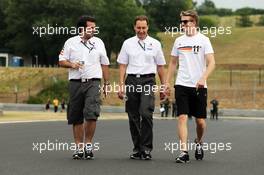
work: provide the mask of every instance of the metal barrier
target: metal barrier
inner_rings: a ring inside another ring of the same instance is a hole
[[[264,110],[260,110],[244,109],[220,109],[219,112],[219,116],[231,116],[250,117],[264,117]],[[0,108],[2,105],[2,110],[5,111],[45,111],[45,104],[22,104],[4,103],[0,104]],[[101,111],[105,113],[125,113],[125,111],[124,106],[101,106]],[[160,112],[159,107],[156,107],[154,113],[154,114],[159,115],[160,115]],[[208,111],[208,117],[210,116],[209,109]]]

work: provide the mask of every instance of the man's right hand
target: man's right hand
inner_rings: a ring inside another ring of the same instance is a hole
[[[165,91],[164,92],[166,96],[170,96],[170,90],[171,92],[170,85],[169,83],[165,83],[165,88],[164,89]]]
[[[74,62],[76,63],[71,63],[71,68],[74,69],[82,69],[83,68],[83,64],[78,63],[80,62]]]
[[[119,92],[116,94],[118,94],[118,98],[122,100],[124,99],[125,93],[125,85],[123,84],[119,84]]]

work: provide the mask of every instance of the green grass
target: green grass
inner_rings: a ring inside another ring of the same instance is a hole
[[[55,82],[61,80],[66,80],[67,78],[67,70],[65,69],[49,68],[0,68],[0,96],[1,102],[14,102],[14,97],[15,89],[17,89],[19,96],[19,102],[23,102],[26,101],[30,94],[31,95],[35,95],[43,89],[51,85]]]
[[[264,64],[264,53],[262,50],[264,47],[264,37],[263,33],[264,31],[264,27],[252,27],[248,28],[231,28],[232,33],[229,35],[218,35],[215,37],[210,37],[215,53],[216,64]],[[159,33],[163,47],[164,52],[167,62],[169,61],[172,47],[175,40],[179,35],[174,36],[163,33]]]
[[[236,25],[236,21],[238,17],[239,19],[239,16],[227,16],[225,17],[220,17],[219,20],[219,26],[228,26],[235,27]],[[261,15],[250,15],[250,20],[254,23],[252,24],[256,26],[259,21],[259,19]]]
[[[67,74],[65,69],[44,68],[0,68],[0,78],[1,82],[0,87],[0,92],[5,92],[9,93],[10,92],[14,92],[14,90],[15,84],[18,88],[18,90],[25,90],[23,89],[28,88],[33,87],[31,88],[41,87],[45,86],[57,80],[61,79],[65,79],[67,77],[66,73]]]

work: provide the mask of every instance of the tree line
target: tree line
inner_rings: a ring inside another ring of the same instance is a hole
[[[78,0],[80,1],[72,0],[0,0],[0,52],[7,51],[19,55],[32,58],[33,64],[36,64],[36,56],[38,59],[38,64],[43,65],[56,65],[58,60],[58,55],[64,43],[73,34],[46,34],[40,37],[40,27],[51,27],[55,28],[62,27],[72,27],[76,26],[77,19],[82,15],[92,15],[96,17],[99,28],[99,36],[105,43],[109,58],[115,58],[121,47],[122,43],[125,39],[134,35],[133,27],[133,23],[135,16],[143,14],[147,15],[150,19],[150,33],[155,36],[158,31],[165,31],[165,26],[178,26],[180,19],[179,15],[182,10],[192,9],[196,8],[200,15],[216,14],[220,15],[232,15],[236,13],[264,14],[263,10],[253,9],[241,9],[234,12],[227,9],[217,9],[211,1],[206,0],[202,5],[198,6],[191,0]],[[46,33],[50,32],[46,30]]]

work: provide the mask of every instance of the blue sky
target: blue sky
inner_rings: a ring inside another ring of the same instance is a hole
[[[240,8],[246,7],[250,7],[264,9],[264,0],[210,0],[214,2],[217,8],[230,8],[234,10]],[[200,4],[205,1],[203,0],[194,0],[192,1],[197,1],[198,3],[199,4]]]

